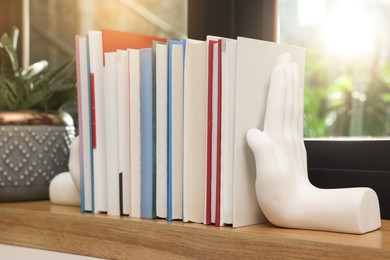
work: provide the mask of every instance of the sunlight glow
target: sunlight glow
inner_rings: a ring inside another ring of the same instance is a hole
[[[367,52],[373,49],[374,45],[375,27],[372,23],[372,19],[362,10],[356,9],[350,6],[343,8],[339,8],[334,14],[330,15],[328,22],[326,23],[322,32],[322,39],[329,49],[342,56],[348,58],[352,58],[356,56]]]
[[[298,0],[298,21],[301,26],[308,26],[320,24],[325,16],[326,10],[326,0]]]

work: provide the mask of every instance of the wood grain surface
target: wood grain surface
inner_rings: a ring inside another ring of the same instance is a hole
[[[200,258],[224,259],[251,258],[272,259],[276,258],[289,259],[390,259],[390,221],[382,220],[382,229],[362,235],[357,235],[327,232],[278,228],[269,223],[239,228],[206,226],[201,224],[183,223],[179,221],[169,222],[162,220],[147,220],[125,217],[111,217],[104,214],[97,214],[81,213],[78,207],[61,206],[52,204],[46,200],[38,202],[8,203],[0,203],[0,243],[106,258],[111,259],[132,259],[136,258],[157,259]]]

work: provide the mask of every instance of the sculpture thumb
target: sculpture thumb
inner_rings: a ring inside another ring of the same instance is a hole
[[[258,129],[254,128],[248,130],[246,137],[247,138],[247,142],[253,153],[262,152],[260,153],[265,152],[268,150],[269,152],[268,148],[264,148],[263,143],[268,143],[266,139],[268,139],[267,138],[266,134]]]
[[[251,128],[253,129],[248,130],[246,137],[247,138],[247,142],[254,155],[256,163],[256,167],[258,170],[260,166],[263,169],[272,169],[272,165],[273,166],[278,164],[274,148],[272,141],[266,132],[261,131],[255,128]]]

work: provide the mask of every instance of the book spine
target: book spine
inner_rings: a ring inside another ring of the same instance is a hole
[[[211,200],[212,194],[212,143],[213,121],[213,68],[214,46],[210,41],[208,48],[208,89],[207,112],[207,158],[206,181],[206,213],[205,224],[211,224],[211,215],[212,207],[211,203],[212,199]]]
[[[153,152],[153,97],[152,74],[152,48],[140,49],[141,89],[141,162],[141,217],[143,218],[152,219],[156,217],[155,206],[155,174]]]

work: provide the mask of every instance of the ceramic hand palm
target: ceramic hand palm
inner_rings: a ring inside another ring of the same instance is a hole
[[[256,183],[256,192],[259,204],[265,215],[271,223],[284,227],[322,230],[352,233],[364,233],[380,228],[380,216],[378,199],[376,194],[372,189],[366,188],[332,189],[320,189],[312,186],[308,179],[306,161],[306,153],[303,140],[303,91],[300,87],[298,70],[297,65],[291,62],[291,55],[285,53],[279,57],[278,64],[272,72],[264,125],[264,132],[254,128],[247,132],[247,141],[255,156],[257,174]]]

